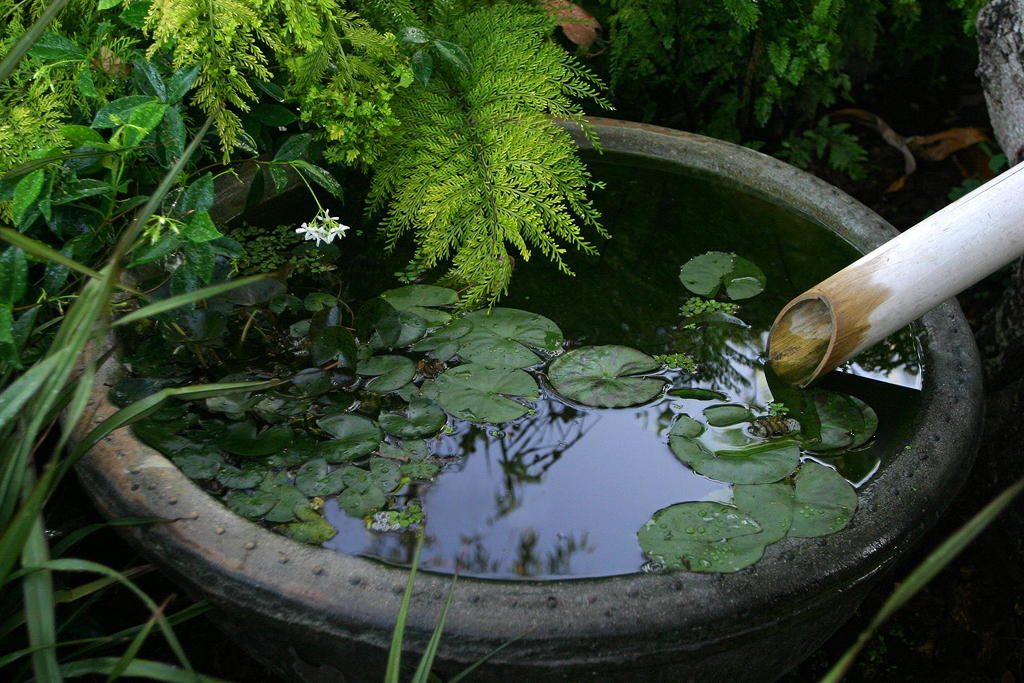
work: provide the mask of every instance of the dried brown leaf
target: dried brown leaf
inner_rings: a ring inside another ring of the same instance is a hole
[[[845,120],[869,127],[877,131],[886,143],[900,151],[904,160],[904,177],[912,174],[916,169],[916,160],[914,155],[907,143],[907,138],[899,134],[880,117],[866,110],[855,108],[845,108],[832,113],[830,117],[834,120]],[[889,191],[896,191],[903,186],[900,182],[899,188],[893,189],[891,185]]]
[[[580,6],[566,0],[542,0],[542,4],[549,14],[557,20],[566,38],[575,44],[586,49],[594,43],[602,29],[601,25],[595,17]]]
[[[977,128],[969,127],[956,127],[926,136],[912,136],[906,139],[907,145],[917,157],[930,161],[940,161],[944,160],[954,153],[989,139],[983,131]]]

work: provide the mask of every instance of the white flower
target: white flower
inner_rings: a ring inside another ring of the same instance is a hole
[[[301,223],[300,228],[296,229],[296,233],[303,235],[306,240],[315,240],[317,247],[322,243],[329,244],[336,238],[342,238],[350,227],[341,223],[338,217],[332,217],[326,209],[320,209],[316,215],[308,222]]]

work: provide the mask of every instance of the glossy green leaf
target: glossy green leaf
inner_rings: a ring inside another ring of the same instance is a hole
[[[792,525],[787,535],[795,537],[812,537],[828,535],[837,532],[847,525],[854,515],[858,504],[856,492],[848,482],[834,470],[809,460],[802,465],[794,480],[794,501],[795,509]]]
[[[366,390],[378,393],[386,393],[398,390],[405,386],[415,377],[416,371],[415,365],[412,360],[404,356],[392,355],[383,355],[372,357],[358,364],[357,374],[372,377],[365,385]]]
[[[337,530],[326,520],[322,518],[318,519],[287,524],[284,528],[285,534],[294,540],[304,543],[315,545],[321,545],[332,539],[337,534]]]
[[[224,501],[228,508],[240,516],[250,519],[260,519],[273,508],[277,501],[277,497],[273,492],[264,490],[257,490],[250,492],[238,490],[233,490],[226,495]]]
[[[744,406],[736,404],[724,404],[708,407],[703,410],[703,414],[709,425],[717,427],[725,427],[751,421],[753,416],[748,408]]]
[[[302,493],[309,497],[318,496],[330,496],[340,492],[344,487],[341,470],[332,470],[325,459],[315,459],[307,462],[296,472],[295,485]]]
[[[226,465],[221,468],[217,474],[217,480],[225,487],[231,489],[246,489],[253,488],[260,484],[267,476],[267,471],[261,468],[245,467],[237,467]]]
[[[518,309],[494,308],[489,311],[475,311],[462,319],[471,326],[468,332],[459,338],[459,355],[466,361],[496,367],[527,367],[539,363],[540,359],[530,348],[553,352],[560,349],[564,339],[561,331],[554,322],[542,316]]]
[[[346,488],[337,498],[340,507],[348,514],[355,517],[363,517],[382,508],[387,501],[383,491],[370,485],[362,490],[354,488]]]
[[[693,421],[686,416],[680,416],[671,430],[669,444],[677,458],[698,473],[716,480],[739,484],[759,484],[776,482],[791,474],[800,464],[800,451],[795,441],[788,439],[778,439],[766,441],[747,436],[742,430],[730,430],[726,432],[705,432],[700,439],[694,436]],[[730,446],[723,449],[717,446]]]
[[[445,411],[459,418],[474,422],[502,423],[516,419],[526,414],[530,409],[512,398],[535,399],[539,396],[539,389],[533,377],[519,369],[503,367],[492,367],[469,363],[447,370],[434,381],[431,387],[424,389],[424,394],[435,399]]]
[[[685,388],[673,389],[668,392],[668,395],[675,397],[686,399],[701,400],[724,400],[728,397],[720,392],[707,389],[692,387],[694,388]]]
[[[237,422],[229,425],[226,430],[218,445],[226,451],[235,455],[251,457],[267,456],[282,450],[294,439],[294,431],[287,427],[275,426],[259,432],[257,426],[251,422]]]
[[[24,295],[27,289],[28,265],[24,252],[19,248],[12,246],[0,253],[0,303],[17,304]]]
[[[794,506],[794,495],[793,486],[787,482],[751,485],[734,485],[732,503],[737,509],[753,518],[762,529],[757,538],[766,545],[775,542],[785,537],[793,522]]]
[[[679,278],[689,291],[702,296],[714,297],[724,285],[728,297],[735,300],[750,298],[760,293],[766,285],[766,279],[763,273],[758,267],[748,260],[730,253],[711,251],[704,254],[694,257],[681,267]]]
[[[638,532],[640,547],[649,558],[669,569],[684,569],[695,572],[734,572],[753,564],[763,555],[764,544],[756,540],[762,529],[753,518],[733,507],[714,502],[688,502],[674,505],[658,511]]]
[[[400,465],[392,460],[377,457],[379,458],[372,458],[369,463],[369,479],[375,487],[386,493],[392,491],[399,483],[401,479]]]
[[[438,309],[456,304],[458,300],[458,294],[453,290],[447,288],[429,285],[416,284],[385,291],[380,296],[397,310],[411,313],[423,319],[432,327],[445,324],[451,319],[451,314],[446,311]]]
[[[379,417],[379,423],[383,431],[403,439],[418,439],[432,436],[438,433],[445,425],[447,421],[447,417],[442,409],[431,400],[417,396],[411,400],[405,411],[384,413]]]
[[[317,422],[318,426],[333,437],[333,441],[322,443],[319,452],[329,463],[337,463],[351,461],[368,455],[376,449],[382,438],[381,430],[372,420],[356,415],[344,413],[320,418]]]
[[[629,347],[610,345],[584,347],[570,351],[554,360],[548,368],[548,378],[553,388],[564,397],[585,405],[605,408],[630,406],[645,403],[659,396],[665,384],[661,378],[637,376],[658,370],[661,364],[650,356]]]
[[[323,365],[331,361],[337,360],[347,367],[355,367],[357,357],[357,346],[354,338],[348,329],[338,326],[330,326],[319,330],[312,338],[310,353],[313,362],[318,365]]]

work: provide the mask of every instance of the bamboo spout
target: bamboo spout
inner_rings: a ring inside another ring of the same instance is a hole
[[[893,239],[791,301],[780,311],[769,334],[767,356],[774,371],[783,379],[802,388],[914,320],[932,308],[1024,254],[1024,163],[1007,171]]]

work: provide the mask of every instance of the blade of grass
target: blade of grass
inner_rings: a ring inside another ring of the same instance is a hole
[[[478,668],[505,649],[522,638],[526,634],[523,634],[512,639],[495,648],[489,652],[483,657],[466,668],[454,677],[449,679],[448,683],[460,683]]]
[[[452,600],[458,575],[454,575],[443,608],[437,623],[412,679],[410,683],[428,683],[434,660],[439,647],[446,619]]]
[[[93,639],[82,647],[69,654],[69,658],[73,659],[134,636],[143,626],[138,625],[101,638]],[[197,603],[181,610],[174,614],[167,617],[167,621],[172,627],[202,615],[211,609],[210,605],[205,603]]]
[[[162,681],[169,683],[230,683],[227,681],[186,671],[170,665],[153,661],[136,659],[130,664],[123,673],[127,676],[134,678]],[[72,678],[96,674],[108,674],[116,667],[119,660],[114,657],[106,657],[76,661],[62,665],[61,671],[66,678]]]
[[[1005,509],[1024,488],[1024,479],[1020,479],[990,502],[964,525],[927,556],[896,589],[858,638],[822,679],[820,683],[837,683],[846,674],[860,652],[875,632],[885,621],[923,588],[941,571]]]
[[[157,301],[125,315],[115,321],[112,326],[116,327],[154,316],[188,304],[211,298],[245,285],[264,280],[266,276],[250,276],[214,285]]]
[[[95,562],[75,559],[58,559],[49,561],[41,565],[25,568],[34,571],[55,571],[76,573],[80,572],[93,573],[113,578],[132,593],[148,608],[151,613],[157,614],[157,606],[155,602],[131,580],[125,577],[122,573]],[[178,659],[182,666],[192,672],[192,667],[181,645],[165,617],[158,613],[157,623],[169,647]]]
[[[35,484],[31,493],[25,500],[11,522],[0,536],[0,586],[4,586],[7,582],[12,569],[19,557],[33,525],[42,508],[58,470],[56,464],[51,464],[46,469],[41,477]]]
[[[100,272],[86,266],[64,255],[45,244],[8,228],[0,228],[0,239],[43,261],[55,263],[80,274],[98,280],[104,279],[104,275]],[[124,284],[116,283],[116,287],[137,296],[143,296],[142,292]]]
[[[78,543],[99,530],[124,526],[136,526],[163,523],[167,523],[173,520],[156,517],[123,517],[113,519],[106,522],[91,524],[80,528],[70,533],[51,547],[51,555],[55,557],[62,556]]]
[[[160,604],[157,611],[144,623],[143,627],[133,639],[122,655],[118,663],[110,673],[106,679],[106,683],[112,683],[118,679],[127,669],[130,664],[135,660],[143,644],[151,632],[159,617],[162,617],[170,598],[166,598],[164,602]]]
[[[36,649],[31,656],[32,669],[37,680],[58,683],[63,680],[56,655],[56,626],[55,603],[53,592],[52,577],[49,571],[44,570],[25,577],[21,584],[24,598],[24,611],[29,639],[29,644]],[[45,565],[49,558],[48,548],[45,537],[42,515],[37,513],[22,550],[22,563],[27,566]]]
[[[76,445],[72,455],[72,461],[89,450],[110,433],[137,420],[142,419],[159,409],[164,402],[172,397],[184,400],[197,399],[245,391],[257,391],[282,384],[283,380],[261,381],[196,385],[185,387],[167,388],[135,402],[116,412],[96,427]]]
[[[417,541],[413,559],[409,572],[408,578],[401,602],[390,646],[385,676],[385,683],[399,683],[401,659],[401,651],[404,638],[404,633],[407,620],[414,586],[415,578],[419,565],[424,538],[424,534],[421,530],[417,536]]]
[[[18,40],[0,63],[0,83],[7,79],[17,66],[20,61],[29,51],[58,13],[62,10],[69,0],[53,0],[45,9],[38,19]]]
[[[2,431],[19,412],[24,405],[31,399],[43,384],[53,369],[62,359],[68,353],[68,349],[60,349],[55,353],[36,364],[6,388],[0,395],[0,431]]]

